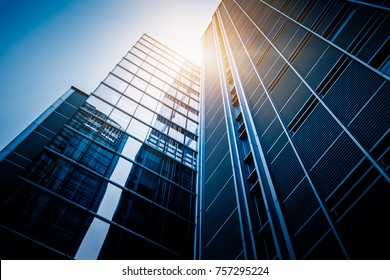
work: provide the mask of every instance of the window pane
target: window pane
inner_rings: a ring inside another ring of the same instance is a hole
[[[131,137],[129,137],[126,142],[122,151],[122,154],[132,160],[134,160],[138,152],[142,145],[143,144],[139,141]]]
[[[172,117],[172,122],[184,128],[186,127],[186,117],[185,117],[182,115],[176,112],[173,112]]]
[[[138,76],[144,80],[148,82],[149,82],[150,78],[151,78],[151,74],[142,69],[140,69],[137,75]]]
[[[157,106],[158,101],[151,97],[146,94],[144,94],[141,101],[141,104],[153,111],[155,111],[155,110]]]
[[[146,89],[147,83],[141,79],[137,77],[134,77],[131,83],[132,85],[136,87],[142,91],[144,91]]]
[[[134,47],[131,49],[131,52],[143,60],[144,60],[147,55],[145,53]]]
[[[125,59],[122,59],[120,63],[118,64],[125,68],[129,71],[134,74],[136,74],[139,69],[139,67]]]
[[[120,94],[103,84],[100,84],[98,88],[93,92],[93,94],[108,102],[112,104],[116,104],[119,99],[120,95]]]
[[[194,122],[190,120],[188,120],[187,123],[187,130],[188,130],[193,133],[195,134],[197,129],[197,124]]]
[[[138,107],[134,116],[140,120],[141,120],[149,125],[150,125],[154,116],[154,113],[150,111],[142,106],[138,106]]]
[[[150,42],[145,40],[142,38],[141,38],[140,42],[144,45],[150,49],[154,47],[153,46]]]
[[[111,74],[109,74],[109,76],[103,81],[107,84],[118,91],[122,93],[124,92],[128,85],[127,83],[115,76]]]
[[[184,140],[184,135],[178,131],[174,129],[171,127],[169,131],[168,135],[179,142],[181,142],[181,144]]]
[[[146,87],[146,92],[150,95],[158,100],[160,99],[161,94],[161,90],[160,90],[155,87],[151,85],[148,85],[147,89]]]
[[[138,104],[131,100],[126,97],[122,96],[117,105],[117,107],[125,111],[127,114],[132,115],[133,115],[136,108]]]
[[[148,132],[149,128],[147,126],[135,119],[132,119],[129,126],[127,130],[129,134],[130,134],[136,137],[142,141],[144,141]]]
[[[135,65],[140,66],[141,66],[143,62],[142,60],[131,53],[127,53],[127,55],[125,57],[130,61],[134,63]]]
[[[144,93],[138,89],[132,86],[129,86],[125,92],[124,94],[129,97],[133,100],[137,102],[139,102],[140,101],[142,96]]]
[[[149,57],[146,58],[146,61],[150,63],[151,65],[156,66],[158,63],[158,61],[153,58],[149,56]]]
[[[199,103],[192,99],[190,99],[190,104],[189,105],[193,108],[197,110],[199,109],[198,106],[199,108]]]
[[[110,118],[114,121],[119,124],[122,129],[126,130],[127,126],[130,121],[131,117],[128,115],[117,109],[114,109],[110,116]]]
[[[149,82],[152,84],[156,87],[158,88],[162,88],[164,84],[164,82],[159,79],[155,77],[152,77],[151,81]]]
[[[120,66],[116,66],[113,71],[113,73],[123,79],[129,83],[130,83],[134,75],[129,72]]]
[[[87,101],[87,102],[93,106],[99,111],[108,116],[112,110],[113,108],[113,106],[111,106],[105,102],[93,96],[90,96]]]
[[[110,175],[110,180],[112,180],[117,183],[123,185],[121,186],[125,186],[125,184],[133,164],[127,160],[121,157],[120,158],[114,169],[114,170],[111,176]],[[126,143],[125,146],[126,148]]]

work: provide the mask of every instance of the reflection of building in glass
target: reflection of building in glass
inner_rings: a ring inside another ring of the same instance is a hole
[[[193,259],[197,152],[197,136],[199,96],[199,68],[145,34],[89,97],[73,87],[16,139],[1,152],[0,165],[2,183],[0,204],[1,210],[1,253],[3,259],[50,259],[54,258],[97,259]]]
[[[111,176],[119,158],[115,153],[120,151],[123,147],[126,137],[120,130],[118,125],[88,103],[80,106],[87,96],[73,87],[60,102],[59,106],[50,112],[43,121],[38,121],[35,129],[29,131],[28,136],[7,155],[2,163],[2,171],[13,170],[16,164],[20,169],[19,176],[12,176],[14,181],[9,184],[2,185],[1,207],[2,211],[1,219],[3,236],[2,241],[6,243],[3,254],[11,258],[21,256],[32,258],[43,258],[51,256],[55,258],[70,257],[74,256],[89,225],[94,217],[87,211],[97,211],[107,187],[107,182],[102,178]],[[28,161],[31,146],[42,151],[28,164],[24,166],[17,165],[22,158]],[[7,174],[2,174],[3,179],[6,175],[10,179]],[[41,134],[44,130],[48,135]]]
[[[390,103],[389,64],[390,22],[388,1],[263,1],[223,0],[203,37],[204,55],[204,70],[202,74],[201,143],[206,143],[200,150],[201,173],[202,218],[199,251],[199,258],[214,259],[346,259],[390,259],[389,228],[387,224],[390,219],[389,151],[389,113]]]
[[[194,197],[196,158],[193,152],[185,146],[196,148],[197,130],[195,123],[189,131],[183,128],[189,120],[185,110],[197,115],[197,110],[185,104],[185,96],[180,100],[175,99],[172,95],[180,85],[183,91],[188,91],[188,87],[182,85],[175,79],[171,87],[161,97],[162,104],[171,104],[172,108],[165,106],[157,106],[156,112],[157,116],[151,124],[152,128],[134,158],[135,162],[131,170],[125,186],[128,189],[136,193],[122,192],[118,206],[113,216],[113,221],[126,227],[137,233],[137,235],[122,232],[115,227],[111,227],[99,257],[103,259],[175,259],[179,257],[193,258],[194,237],[195,195]],[[167,135],[174,136],[183,143],[179,143]],[[180,80],[180,74],[176,74],[176,78]],[[139,196],[145,199],[149,202],[144,202]]]
[[[222,0],[203,37],[203,66],[201,96],[200,91],[200,68],[145,34],[116,66],[89,97],[73,87],[0,153],[0,222],[2,258],[50,259],[55,258],[98,259],[388,259],[390,250],[388,222],[390,218],[389,152],[390,118],[389,6],[380,0],[376,4],[360,1],[265,1]]]
[[[121,232],[115,227],[111,227],[100,255],[101,259],[114,258],[168,259],[176,258],[180,255],[192,259],[194,232],[193,224],[194,214],[194,195],[192,190],[195,184],[195,174],[192,169],[158,151],[145,143],[140,148],[135,158],[136,164],[132,168],[125,187],[138,195],[123,191],[112,221],[127,227],[142,236],[137,236]],[[151,246],[150,241],[145,241],[144,236],[157,245],[162,245],[170,250],[163,249],[158,246]],[[139,198],[140,195],[149,202],[147,203]],[[161,173],[164,177],[157,175]]]

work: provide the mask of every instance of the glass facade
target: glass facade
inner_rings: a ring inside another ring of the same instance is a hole
[[[1,245],[2,258],[55,259],[61,258],[80,259],[192,259],[194,252],[195,209],[196,191],[200,68],[145,34],[108,75],[84,103],[78,104],[66,122],[57,124],[56,133],[42,145],[41,150],[7,188],[3,188],[0,204],[1,214],[1,230],[6,237]]]
[[[90,95],[72,87],[0,153],[0,250],[2,259],[337,259],[389,259],[390,182],[389,163],[390,107],[389,4],[385,1],[264,1],[222,0],[202,38],[203,58],[201,69],[145,33]]]
[[[387,1],[376,1],[376,5],[358,1],[259,1],[223,0],[220,5],[203,37],[204,66],[201,132],[206,140],[200,151],[200,172],[204,172],[203,184],[200,191],[203,197],[200,209],[203,232],[199,241],[199,259],[388,259],[390,250],[389,231],[385,221],[390,220],[389,147],[389,100],[390,88],[388,67],[389,59],[389,7]]]

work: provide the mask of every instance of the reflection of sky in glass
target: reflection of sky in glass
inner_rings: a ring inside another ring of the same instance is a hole
[[[172,102],[176,96],[175,94],[172,99],[170,95],[179,93],[174,87],[181,88],[180,74],[174,79],[172,78],[167,90],[169,93],[162,94],[160,99],[156,100],[147,94],[142,92],[146,90],[147,85],[144,86],[138,82],[133,85],[139,88],[143,88],[141,92],[111,74],[109,74],[103,82],[94,92],[95,95],[109,103],[119,105],[120,100],[125,99],[119,107],[127,113],[127,114],[115,108],[110,112],[108,118],[116,123],[131,136],[126,135],[126,142],[120,152],[125,157],[134,160],[140,149],[144,140],[151,137],[149,125],[166,133],[171,137],[180,143],[183,143],[185,138],[183,130],[178,127],[187,128],[187,110],[189,98],[182,94],[180,101]],[[110,227],[110,225],[97,218],[94,218],[83,240],[75,257],[77,259],[96,259],[104,242]],[[109,183],[98,210],[97,214],[111,221],[119,202],[122,190],[110,183]],[[131,170],[133,164],[124,158],[120,157],[110,178],[114,182],[124,186]],[[99,111],[103,111],[107,112],[112,109],[111,105],[107,108],[107,104],[101,102],[92,95],[87,102],[91,103]],[[188,129],[195,132],[197,123],[189,121]],[[195,148],[192,138],[186,137],[187,145]],[[130,91],[127,95],[130,99],[119,94],[110,88],[113,88],[122,93]],[[131,76],[132,81],[137,79],[141,81],[137,76]],[[184,109],[183,116],[180,112],[180,108]],[[135,100],[141,104],[137,105],[133,100]],[[184,86],[183,91],[187,91],[186,86]],[[164,105],[168,103],[170,107]],[[133,138],[138,138],[140,142]],[[158,116],[162,115],[165,119]],[[169,71],[168,67],[165,72]],[[137,72],[141,73],[142,69]]]
[[[220,0],[209,0],[185,1],[181,0],[125,1],[82,1],[66,0],[52,1],[46,0],[26,1],[25,5],[7,0],[0,3],[0,23],[3,27],[0,31],[0,80],[3,89],[0,98],[0,150],[38,115],[72,85],[88,93],[93,91],[139,38],[146,33],[177,51],[194,62],[200,64],[200,40]],[[94,217],[76,256],[76,259],[93,259],[97,257],[110,225]],[[116,121],[131,134],[144,141],[150,132],[143,124],[95,97],[90,97],[88,102],[94,105],[97,109]],[[123,190],[109,183],[97,213],[111,220]],[[150,97],[145,96],[141,99],[142,95],[113,76],[109,76],[109,81],[115,88],[156,112],[163,109],[160,103]],[[116,95],[101,85],[97,95],[126,110],[135,109],[134,102],[127,98]],[[110,178],[114,182],[124,185],[132,166],[128,160],[120,158]],[[133,160],[142,144],[129,136],[122,151],[123,155]],[[139,112],[135,111],[139,119],[148,123],[158,123],[154,114],[138,105]],[[159,101],[162,92],[151,86],[146,90]],[[130,83],[142,88],[147,86],[141,80],[128,76]],[[182,135],[170,128],[170,135],[182,141]],[[177,113],[173,120],[185,127],[185,119],[180,120]],[[162,130],[166,129],[166,124],[161,124]],[[168,91],[169,85],[162,85]]]
[[[97,218],[94,218],[83,240],[75,257],[77,259],[96,259],[99,253],[109,229],[109,225]],[[109,183],[106,192],[103,197],[101,204],[97,212],[97,214],[111,220],[115,212],[117,206],[119,202],[122,191],[121,189]],[[133,164],[125,159],[120,158],[109,180],[111,180],[124,186],[129,173]],[[132,145],[128,150],[132,149],[132,153],[136,153],[139,151],[137,146]]]
[[[0,150],[72,85],[88,93],[92,92],[100,82],[145,32],[182,54],[200,65],[200,39],[211,20],[211,16],[221,0],[169,0],[131,1],[126,0],[110,1],[99,0],[93,1],[58,0],[16,1],[6,0],[0,2],[0,77],[2,92],[0,96]]]

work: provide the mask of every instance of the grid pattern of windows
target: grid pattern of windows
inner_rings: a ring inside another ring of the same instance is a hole
[[[3,194],[0,203],[1,212],[10,214],[0,216],[1,228],[15,244],[7,244],[13,249],[4,255],[8,258],[33,258],[118,259],[193,259],[194,222],[199,114],[200,68],[145,34],[106,77],[85,102],[72,106],[72,115],[64,111],[63,105],[57,109],[70,118],[56,126],[54,136],[42,146],[43,151],[33,160],[23,173]],[[15,243],[22,242],[29,248],[35,248],[39,252],[34,256]]]
[[[193,243],[187,241],[193,239],[194,229],[195,178],[196,174],[199,113],[199,67],[191,63],[147,35],[144,35],[91,95],[88,101],[99,110],[109,107],[108,117],[120,125],[121,131],[130,138],[121,152],[122,156],[133,164],[126,181],[123,185],[124,190],[118,200],[118,206],[113,215],[113,221],[165,248],[166,252],[165,258],[171,258],[172,251],[178,258],[192,258],[193,250]],[[110,227],[98,258],[108,259],[113,258],[130,259],[139,257],[132,251],[127,250],[123,245],[129,237],[118,234],[117,229]],[[155,258],[153,250],[147,258]],[[103,87],[107,94],[99,89]],[[112,246],[118,249],[112,252]]]
[[[258,258],[339,259],[347,258],[358,259],[388,259],[389,245],[386,228],[383,221],[389,219],[390,208],[382,201],[389,198],[389,147],[389,106],[390,80],[387,66],[389,59],[388,46],[390,35],[388,28],[390,18],[384,0],[373,8],[354,1],[287,1],[258,1],[224,0],[218,8],[211,25],[203,37],[205,53],[211,48],[216,48],[221,61],[219,68],[220,77],[213,78],[229,89],[223,94],[230,97],[231,109],[224,112],[227,119],[237,124],[234,128],[234,139],[228,146],[241,159],[237,165],[241,166],[241,172],[248,182],[260,182],[249,190],[246,200],[250,208],[251,227],[257,232],[255,249]],[[270,254],[270,247],[263,247],[267,240],[276,244],[279,249]],[[218,143],[206,142],[205,150],[221,149]],[[265,219],[268,212],[263,203],[282,218],[269,216],[270,220]],[[256,169],[247,176],[245,168],[252,160]],[[208,39],[212,31],[219,42],[217,47]],[[265,233],[263,221],[268,221],[273,230]],[[214,88],[205,84],[205,95],[214,92]],[[206,116],[206,127],[216,121]],[[224,257],[214,252],[204,258]],[[245,148],[246,136],[254,145]],[[213,163],[205,161],[206,169]],[[230,90],[231,83],[235,89]]]
[[[88,102],[117,122],[127,133],[136,136],[142,143],[153,130],[157,130],[183,145],[194,151],[196,150],[198,141],[197,130],[199,119],[199,68],[187,61],[149,37],[145,34],[94,92]],[[195,168],[196,162],[194,161],[191,167]]]

